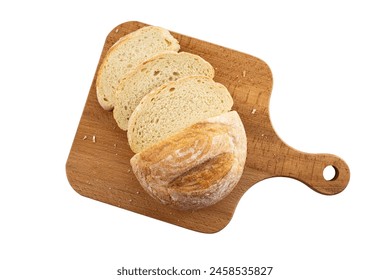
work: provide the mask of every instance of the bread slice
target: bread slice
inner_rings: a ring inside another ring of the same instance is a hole
[[[162,28],[153,26],[146,26],[123,37],[114,44],[108,51],[99,68],[97,76],[96,85],[97,96],[99,103],[105,110],[109,110],[113,109],[113,103],[112,96],[118,85],[120,80],[130,71],[144,61],[157,54],[167,50],[178,51],[180,48],[178,41],[166,30]]]
[[[154,89],[164,84],[186,76],[202,75],[210,78],[214,78],[214,69],[209,63],[199,56],[185,52],[168,52],[158,55],[141,64],[129,73],[120,83],[114,95],[114,106],[113,115],[119,127],[123,130],[127,130],[128,126],[128,121],[135,108],[144,96]]]
[[[247,141],[244,127],[238,114],[234,110],[221,115],[201,121],[145,149],[131,158],[130,162],[134,173],[143,188],[153,197],[164,204],[183,210],[194,210],[213,205],[228,195],[234,188],[238,182],[243,172],[247,153]]]
[[[221,84],[214,81],[210,78],[202,76],[189,76],[164,85],[152,91],[144,97],[134,111],[129,120],[127,135],[130,147],[135,153],[137,153],[171,135],[195,123],[210,117],[216,116],[231,110],[233,103],[232,98],[226,87]]]

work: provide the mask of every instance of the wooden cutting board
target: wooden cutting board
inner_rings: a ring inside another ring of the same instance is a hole
[[[279,176],[295,178],[319,193],[328,195],[337,194],[347,186],[350,176],[349,168],[345,162],[337,156],[329,154],[311,154],[298,151],[287,145],[276,134],[270,122],[269,104],[273,81],[270,69],[266,63],[256,57],[170,31],[172,35],[180,42],[181,50],[199,55],[211,63],[215,68],[215,80],[225,85],[232,95],[235,103],[233,109],[238,111],[246,130],[248,143],[248,155],[243,175],[237,186],[229,196],[213,206],[195,211],[183,211],[175,210],[161,204],[152,198],[142,189],[131,170],[129,161],[133,155],[127,142],[126,133],[118,128],[111,112],[103,110],[98,103],[95,88],[96,74],[95,74],[66,165],[66,173],[71,186],[81,195],[192,230],[207,233],[214,233],[224,228],[229,222],[241,197],[252,186],[263,179]],[[109,48],[121,37],[146,25],[140,22],[127,22],[115,27],[108,35],[99,62],[98,67]],[[334,166],[335,177],[327,181],[323,176],[323,169],[328,166]]]

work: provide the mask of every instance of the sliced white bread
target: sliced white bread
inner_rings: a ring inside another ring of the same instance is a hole
[[[142,63],[127,75],[120,83],[114,95],[114,106],[113,115],[119,127],[123,130],[127,130],[129,119],[134,110],[144,96],[149,93],[154,89],[166,83],[188,76],[205,76],[210,78],[214,78],[214,70],[210,63],[209,63],[199,56],[185,52],[167,52],[158,55]]]
[[[152,91],[144,97],[134,111],[129,120],[127,134],[130,147],[135,153],[137,153],[181,130],[195,123],[211,117],[217,116],[231,110],[233,104],[233,100],[228,90],[221,84],[214,81],[210,78],[202,76],[189,76],[164,85]]]
[[[247,151],[247,142],[244,127],[237,112],[231,111],[224,114],[201,121],[153,145],[132,157],[130,162],[135,175],[144,189],[153,197],[164,204],[183,210],[194,210],[213,205],[228,195],[239,181],[244,169]]]
[[[97,75],[96,86],[97,98],[100,104],[105,110],[109,110],[113,109],[113,94],[122,78],[141,63],[146,60],[164,51],[178,51],[180,48],[178,41],[165,29],[153,26],[147,26],[130,33],[119,40],[109,49],[100,66]]]

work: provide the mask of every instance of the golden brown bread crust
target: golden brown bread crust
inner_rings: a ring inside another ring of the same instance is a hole
[[[246,149],[247,145],[245,131],[237,112],[233,111],[195,124],[135,155],[130,161],[135,175],[145,190],[153,197],[165,204],[183,210],[198,209],[212,205],[227,196],[238,182],[242,174],[246,158]]]

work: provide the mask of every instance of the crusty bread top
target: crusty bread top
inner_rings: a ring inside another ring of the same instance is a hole
[[[190,209],[197,209],[211,205],[219,201],[230,193],[241,177],[245,163],[247,142],[244,127],[236,111],[231,111],[224,114],[201,121],[147,148],[133,157],[130,162],[134,173],[142,186],[149,194],[163,203],[183,210]]]
[[[157,54],[163,51],[171,50],[172,51],[178,51],[180,47],[178,41],[166,30],[162,28],[153,26],[148,26],[137,30],[123,37],[114,44],[108,51],[98,71],[96,85],[97,96],[99,103],[104,109],[109,110],[113,109],[113,103],[112,96],[122,78],[130,71],[144,61]]]
[[[214,69],[209,63],[199,56],[185,52],[166,52],[153,57],[140,64],[127,75],[120,83],[114,94],[114,106],[113,115],[119,127],[123,130],[127,130],[128,126],[128,121],[135,108],[144,96],[154,89],[164,84],[186,76],[202,75],[212,78],[214,77]]]
[[[157,142],[195,123],[210,117],[216,116],[231,110],[233,104],[233,100],[228,90],[221,84],[214,81],[210,78],[202,76],[189,76],[164,85],[152,91],[144,97],[134,111],[129,120],[127,134],[130,147],[135,153],[137,153]]]

